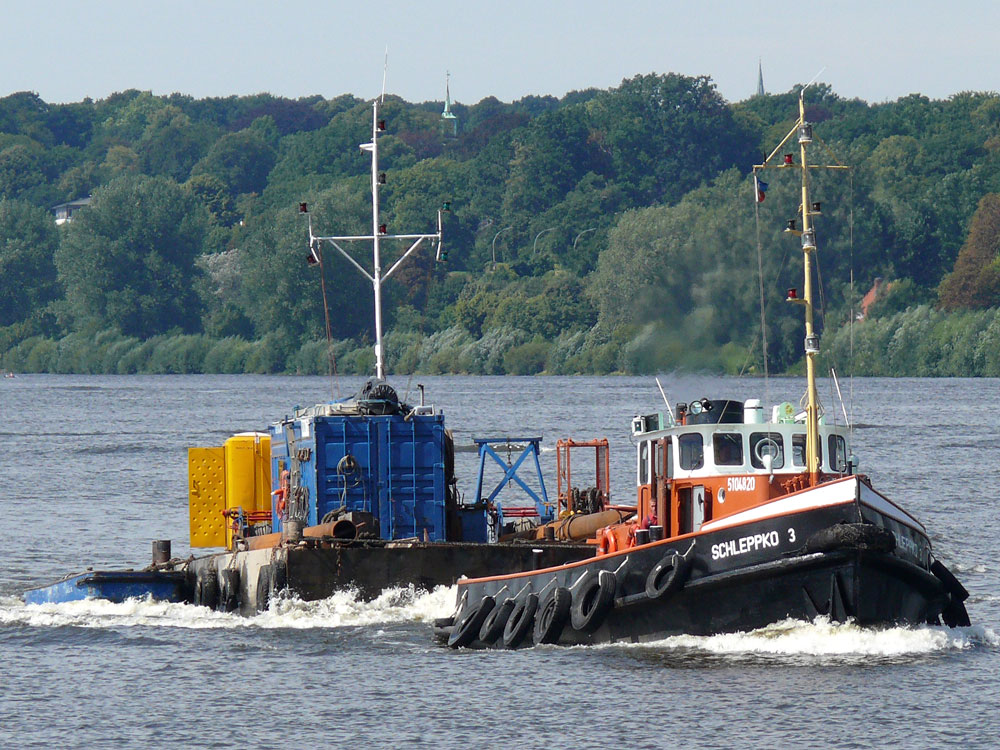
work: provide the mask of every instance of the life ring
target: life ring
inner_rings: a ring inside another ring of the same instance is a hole
[[[618,545],[617,538],[611,528],[607,527],[601,534],[598,549],[598,555],[601,556],[618,551]]]
[[[566,587],[556,587],[546,598],[535,618],[534,634],[534,643],[539,644],[549,644],[558,642],[560,636],[570,616],[572,600],[572,595]]]
[[[586,633],[592,633],[601,625],[613,605],[617,582],[613,572],[602,570],[598,572],[591,570],[585,573],[578,582],[577,589],[573,595],[573,605],[571,609],[571,621],[574,629]]]
[[[495,604],[494,598],[490,596],[484,596],[476,606],[467,609],[454,625],[448,639],[448,646],[452,648],[461,648],[467,646],[475,639],[487,617],[494,608]]]
[[[515,649],[521,644],[531,629],[538,606],[538,594],[531,593],[524,598],[517,601],[505,625],[502,640],[504,647],[510,649]]]
[[[663,599],[668,597],[679,590],[686,581],[690,571],[690,565],[684,556],[673,550],[665,555],[650,571],[646,579],[645,592],[650,599]]]
[[[481,627],[479,633],[479,640],[487,645],[492,645],[503,635],[504,629],[511,613],[514,608],[516,603],[513,598],[508,598],[492,610],[486,618]]]

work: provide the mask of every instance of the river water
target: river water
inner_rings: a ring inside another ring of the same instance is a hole
[[[455,592],[447,587],[428,594],[396,589],[366,603],[345,592],[322,602],[279,601],[266,613],[248,619],[191,606],[138,602],[24,606],[19,592],[85,567],[140,567],[148,563],[152,539],[172,538],[174,555],[187,556],[186,448],[219,444],[234,432],[260,428],[300,406],[355,392],[361,379],[234,376],[21,376],[0,381],[0,486],[4,525],[0,538],[0,747],[301,747],[325,745],[559,748],[622,746],[641,748],[843,747],[862,748],[998,747],[1000,741],[1000,567],[997,561],[996,487],[1000,486],[1000,380],[860,379],[842,384],[846,412],[855,415],[854,452],[877,487],[919,517],[930,530],[934,550],[970,590],[971,628],[861,629],[848,624],[786,622],[752,633],[703,638],[678,637],[651,644],[578,648],[544,647],[513,652],[451,651],[432,642],[430,621],[452,610]],[[443,410],[460,446],[479,436],[543,436],[542,467],[554,495],[554,443],[559,437],[610,438],[614,498],[624,503],[633,497],[633,450],[628,437],[631,416],[662,410],[662,399],[652,378],[601,377],[546,378],[401,377],[390,381],[414,403],[417,380],[427,386],[428,400]],[[801,379],[743,379],[666,375],[660,379],[671,402],[708,396],[798,401],[805,387]],[[477,457],[469,451],[456,458],[461,490],[473,496]],[[829,417],[844,417],[830,382],[820,390]]]

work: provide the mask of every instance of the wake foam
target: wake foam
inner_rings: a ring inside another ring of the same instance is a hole
[[[303,629],[365,626],[410,621],[426,622],[450,612],[454,608],[455,588],[441,586],[430,592],[418,591],[411,587],[387,589],[372,601],[364,601],[355,592],[343,591],[321,601],[305,602],[295,597],[277,597],[267,611],[251,617],[212,611],[205,607],[133,598],[122,603],[93,599],[55,604],[27,605],[17,597],[0,597],[0,626],[17,625],[42,628],[71,627],[91,628],[156,627],[199,629],[232,629],[245,628],[278,629],[284,628]]]
[[[879,628],[861,627],[852,623],[833,623],[821,617],[812,622],[786,620],[755,631],[699,637],[683,635],[634,646],[641,648],[688,650],[715,655],[835,657],[899,657],[1000,646],[1000,636],[985,626],[954,628],[930,626]]]

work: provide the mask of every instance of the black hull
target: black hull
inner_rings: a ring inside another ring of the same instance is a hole
[[[579,563],[518,576],[505,576],[459,583],[459,606],[453,621],[439,624],[438,636],[453,646],[496,646],[509,648],[539,642],[567,645],[649,641],[680,634],[706,635],[753,630],[790,618],[810,621],[821,615],[833,621],[873,625],[937,623],[942,616],[947,624],[967,624],[961,593],[932,571],[929,543],[922,532],[876,512],[869,506],[852,500],[702,532],[684,538],[650,544]],[[479,611],[500,607],[511,599],[500,619],[533,618],[533,628],[509,627],[501,638],[494,629],[484,643],[476,626]]]
[[[585,544],[500,544],[395,542],[355,542],[333,546],[289,549],[286,563],[288,588],[305,601],[327,598],[336,591],[351,588],[367,599],[376,596],[384,589],[411,585],[428,590],[440,585],[452,586],[462,576],[471,578],[495,574],[499,571],[507,573],[521,573],[581,560],[592,556],[593,547]]]

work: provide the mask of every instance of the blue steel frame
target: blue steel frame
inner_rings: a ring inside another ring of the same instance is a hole
[[[509,481],[517,483],[534,502],[541,523],[546,523],[554,519],[554,511],[548,500],[539,460],[539,445],[542,437],[493,437],[489,438],[473,438],[479,449],[479,464],[476,494],[477,501],[485,501],[491,504]],[[483,494],[484,473],[487,456],[491,457],[504,471],[504,475],[486,498]],[[517,473],[520,467],[529,456],[533,458],[540,489],[541,497],[525,483]],[[515,444],[524,442],[525,446],[518,458],[510,465],[493,449],[492,444]],[[502,504],[496,503],[495,507],[499,515],[499,521],[502,528],[503,520]]]

